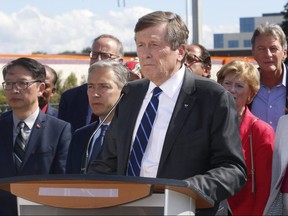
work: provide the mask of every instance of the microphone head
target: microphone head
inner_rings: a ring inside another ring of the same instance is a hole
[[[129,93],[130,89],[130,86],[126,83],[123,87],[121,93],[121,94],[125,95]]]

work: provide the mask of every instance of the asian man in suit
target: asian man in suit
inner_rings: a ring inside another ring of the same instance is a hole
[[[72,137],[68,155],[66,173],[85,173],[90,162],[98,156],[102,149],[102,143],[105,131],[109,125],[114,113],[113,107],[121,95],[121,90],[128,80],[129,70],[121,63],[117,61],[110,61],[105,60],[99,61],[91,65],[88,71],[87,87],[88,86],[87,92],[90,105],[95,115],[99,116],[99,120],[81,128],[76,130]],[[96,133],[95,132],[99,126],[100,127]]]
[[[30,58],[18,58],[4,66],[3,73],[4,82],[2,84],[6,96],[7,102],[10,106],[12,110],[0,119],[0,178],[28,175],[44,174],[58,174],[65,173],[67,155],[70,142],[72,137],[70,124],[40,111],[38,102],[38,98],[45,89],[45,77],[46,75],[44,66],[35,60]],[[0,215],[17,215],[16,197],[5,191],[0,191]]]
[[[222,201],[238,192],[244,185],[246,181],[246,168],[242,153],[237,112],[234,100],[231,94],[213,80],[194,75],[184,65],[187,41],[189,32],[180,16],[171,12],[157,11],[140,17],[135,27],[135,40],[142,73],[146,78],[130,82],[121,90],[126,93],[116,108],[115,113],[104,139],[103,150],[99,157],[88,167],[88,173],[94,173],[151,177],[178,179],[185,180],[215,201],[215,207],[196,210],[196,214],[208,215],[223,214]]]

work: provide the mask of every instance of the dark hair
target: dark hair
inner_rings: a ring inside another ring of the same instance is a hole
[[[99,39],[104,38],[109,38],[115,41],[116,41],[116,42],[118,45],[118,52],[116,53],[114,53],[120,57],[123,57],[124,55],[124,51],[122,42],[116,37],[112,35],[108,34],[103,34],[101,35],[100,35],[93,40],[93,44],[99,40]]]
[[[53,83],[55,86],[58,80],[58,77],[57,73],[54,69],[47,65],[44,65],[45,69],[45,70],[50,71],[53,75]]]
[[[168,29],[167,40],[170,45],[172,50],[176,50],[177,49],[182,45],[187,43],[188,35],[189,37],[189,32],[187,27],[179,15],[176,14],[171,12],[161,11],[156,11],[143,16],[138,21],[134,29],[135,33],[147,28],[155,26],[160,24],[164,24],[167,23],[167,31]]]
[[[203,45],[196,43],[194,44],[192,44],[198,46],[201,50],[201,54],[200,58],[201,58],[203,62],[202,63],[203,67],[212,66],[211,61],[211,57],[209,52]]]
[[[2,72],[3,76],[4,79],[11,68],[15,66],[21,66],[31,72],[33,79],[38,80],[39,80],[42,82],[44,82],[46,77],[46,73],[45,69],[43,65],[37,61],[31,58],[22,57],[12,61],[5,65]]]

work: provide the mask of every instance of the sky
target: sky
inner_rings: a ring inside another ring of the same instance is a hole
[[[94,38],[103,33],[113,34],[121,40],[124,46],[124,51],[128,52],[135,51],[134,36],[133,30],[138,18],[150,12],[158,10],[171,11],[180,15],[188,25],[191,32],[192,23],[191,0],[100,0],[0,0],[0,54],[30,54],[33,52],[44,52],[48,54],[56,54],[67,51],[73,51],[80,52],[85,48],[90,47]],[[284,10],[284,6],[288,0],[200,0],[200,14],[202,30],[202,35],[200,42],[209,49],[213,49],[213,33],[235,33],[239,32],[239,17],[260,17],[264,13],[278,13]],[[192,33],[188,42],[192,42]]]

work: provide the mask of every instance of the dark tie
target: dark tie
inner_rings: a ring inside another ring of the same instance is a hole
[[[15,140],[14,146],[14,150],[15,160],[17,171],[19,170],[22,164],[22,162],[24,158],[26,142],[25,137],[24,129],[25,123],[22,121],[20,121],[17,127],[19,132]]]
[[[108,127],[108,125],[102,125],[101,128],[100,134],[96,139],[94,143],[92,151],[89,162],[91,162],[96,159],[99,154],[101,151],[104,138],[106,131]]]
[[[156,87],[153,91],[153,95],[145,111],[141,121],[138,129],[136,135],[130,155],[128,166],[128,175],[131,176],[139,176],[140,172],[142,159],[148,142],[155,118],[158,107],[159,101],[159,95],[161,94],[162,90],[158,87]]]

